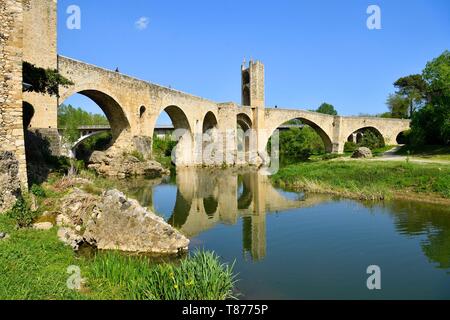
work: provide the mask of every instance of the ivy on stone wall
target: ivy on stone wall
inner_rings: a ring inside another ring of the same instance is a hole
[[[28,91],[42,93],[51,95],[59,97],[59,91],[58,89],[60,85],[66,87],[74,84],[73,82],[63,76],[55,69],[46,69],[38,67],[32,64],[27,62],[23,62],[23,82],[32,86],[25,91]]]

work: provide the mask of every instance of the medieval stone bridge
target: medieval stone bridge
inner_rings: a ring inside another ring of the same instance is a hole
[[[145,154],[151,154],[151,142],[157,120],[162,111],[166,111],[173,123],[175,129],[182,129],[177,149],[177,165],[198,165],[212,160],[204,158],[205,134],[212,132],[213,139],[205,139],[210,143],[219,137],[224,137],[215,153],[219,155],[218,164],[226,163],[230,164],[239,163],[238,151],[239,129],[245,132],[252,129],[247,139],[253,141],[244,143],[245,151],[261,156],[265,151],[268,140],[276,129],[288,121],[298,119],[315,129],[322,139],[328,152],[342,153],[344,144],[352,133],[365,128],[374,129],[382,135],[387,143],[395,143],[398,135],[409,128],[409,120],[377,118],[373,117],[350,117],[332,116],[313,112],[294,109],[272,109],[264,107],[264,66],[259,62],[250,62],[249,66],[242,65],[242,101],[251,105],[245,106],[234,103],[220,103],[154,84],[66,57],[58,56],[58,68],[61,74],[70,79],[75,85],[60,89],[60,100],[53,108],[75,93],[87,96],[99,105],[109,120],[116,147],[137,149]],[[35,122],[31,121],[31,128],[57,128],[56,112],[52,112],[43,117],[36,114],[40,109],[35,107]],[[255,158],[249,157],[242,160],[250,162]]]
[[[318,131],[328,152],[342,152],[346,140],[355,131],[365,128],[370,128],[380,133],[387,143],[394,143],[398,134],[409,128],[409,120],[332,116],[294,109],[272,109],[265,106],[264,65],[257,61],[241,65],[241,103],[220,103],[154,84],[66,57],[57,56],[56,8],[57,0],[5,0],[0,7],[0,17],[5,23],[6,37],[1,39],[2,57],[0,70],[8,70],[1,88],[1,105],[0,112],[2,123],[0,134],[2,149],[14,152],[19,160],[21,181],[26,185],[24,141],[22,123],[31,131],[36,131],[58,144],[57,112],[59,104],[77,92],[90,98],[102,108],[110,122],[114,143],[112,149],[136,149],[146,156],[151,154],[152,136],[157,119],[163,110],[168,113],[176,130],[178,141],[175,155],[176,165],[185,166],[204,164],[225,164],[256,163],[264,158],[267,142],[274,130],[288,120],[300,119]],[[22,60],[43,68],[58,69],[60,73],[74,82],[73,86],[60,88],[60,98],[29,92],[22,92]]]

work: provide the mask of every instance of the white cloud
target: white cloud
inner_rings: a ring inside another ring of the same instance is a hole
[[[148,17],[140,17],[135,23],[135,27],[139,30],[144,30],[148,27],[149,23],[150,22]]]

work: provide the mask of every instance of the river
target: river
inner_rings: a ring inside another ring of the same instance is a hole
[[[238,281],[236,285],[240,299],[450,299],[450,208],[446,206],[408,201],[363,202],[322,195],[291,192],[274,187],[268,178],[250,170],[226,169],[222,170],[200,169],[179,169],[176,176],[153,180],[132,179],[126,182],[126,193],[161,216],[191,239],[190,249],[202,248],[215,251],[226,262],[235,262],[234,268]],[[368,278],[367,267],[373,265],[379,266],[381,290],[369,290],[366,283]]]

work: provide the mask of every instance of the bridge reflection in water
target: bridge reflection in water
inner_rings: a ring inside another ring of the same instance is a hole
[[[143,205],[164,216],[168,222],[190,238],[194,237],[220,224],[236,224],[242,217],[242,241],[243,253],[250,256],[253,260],[260,260],[266,256],[266,215],[297,208],[313,206],[321,202],[329,200],[329,196],[321,195],[308,195],[307,197],[302,194],[280,192],[272,186],[267,176],[260,175],[256,170],[246,169],[226,169],[222,170],[199,168],[178,168],[176,177],[153,180],[133,180],[127,181],[126,189],[129,195],[135,198]],[[176,187],[176,197],[171,199],[166,195],[162,203],[155,204],[155,193],[162,187]]]

